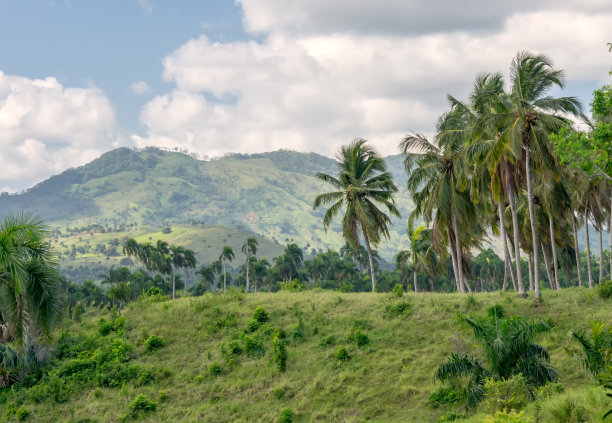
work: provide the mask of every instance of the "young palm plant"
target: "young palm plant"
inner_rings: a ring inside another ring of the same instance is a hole
[[[391,175],[386,169],[386,164],[379,154],[363,140],[357,140],[347,145],[343,146],[337,156],[338,173],[337,177],[318,172],[317,177],[333,186],[335,190],[317,196],[314,201],[313,210],[322,205],[331,204],[324,217],[323,223],[326,231],[334,218],[342,209],[346,207],[342,223],[343,237],[353,250],[357,250],[360,243],[360,233],[363,237],[368,255],[373,293],[376,288],[376,278],[371,245],[378,245],[383,237],[388,239],[391,220],[388,214],[378,207],[385,207],[388,213],[395,216],[400,216],[399,212],[395,205],[393,197],[397,190]]]

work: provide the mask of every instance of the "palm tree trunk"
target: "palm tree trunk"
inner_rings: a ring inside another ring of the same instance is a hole
[[[222,262],[223,272],[224,280],[223,291],[225,294],[226,290],[226,273],[225,260],[223,256],[222,257]]]
[[[173,271],[172,276],[172,299],[175,299],[175,274]]]
[[[453,269],[455,281],[456,288],[459,293],[463,293],[463,288],[461,284],[459,283],[457,266],[456,261],[455,248],[454,248],[450,230],[450,227],[447,223],[447,235],[449,242],[449,249],[451,254],[451,258]]]
[[[371,251],[370,243],[369,238],[365,229],[362,223],[362,230],[368,254],[372,284],[372,290],[373,294],[375,292],[376,284],[376,277],[374,267],[373,257]]]
[[[574,238],[574,243],[576,262],[579,287],[582,287],[583,285],[581,270],[581,265],[580,252],[578,243],[577,228],[577,224],[575,216],[572,211],[572,222]]]
[[[418,292],[417,281],[417,274],[416,270],[417,269],[413,270],[413,277],[414,289],[415,293]]]
[[[603,227],[598,231],[599,235],[600,250],[599,269],[599,278],[598,283],[600,284],[603,280],[604,270],[603,270],[605,265],[603,251]]]
[[[246,290],[244,290],[248,293],[250,288],[249,277],[249,264],[250,255],[247,254],[246,269]]]
[[[585,227],[586,247],[587,264],[588,280],[588,284],[589,288],[593,288],[592,271],[591,264],[590,243],[588,223],[588,213],[585,209],[584,220]]]
[[[539,259],[537,246],[539,242],[536,227],[536,222],[534,202],[532,187],[532,176],[530,160],[530,149],[528,145],[525,150],[526,164],[526,178],[528,194],[528,204],[530,220],[534,261],[534,298],[537,302],[541,297],[539,275]]]
[[[554,280],[551,273],[549,261],[547,253],[544,246],[543,242],[540,243],[541,247],[544,264],[546,271],[549,283],[550,289],[553,290],[555,289]]]
[[[500,223],[501,236],[503,241],[503,245],[505,258],[505,268],[504,283],[502,289],[504,292],[507,288],[508,278],[508,271],[510,272],[514,285],[514,276],[512,273],[512,264],[508,248],[506,230],[503,217],[503,205],[500,197],[498,200],[498,211]]]
[[[610,250],[610,254],[609,258],[610,264],[610,268],[609,279],[612,280],[612,195],[610,198],[610,213],[609,224],[608,228],[610,236],[610,245],[609,243]]]
[[[555,238],[554,225],[552,217],[549,217],[549,224],[551,243],[551,247],[553,262],[553,273],[556,290],[561,288],[559,283],[558,272],[558,260],[557,255]]]
[[[534,273],[533,256],[533,252],[529,252],[528,261],[528,268],[529,276],[530,290],[533,291],[534,289],[533,275]]]
[[[515,273],[514,271],[511,260],[508,264],[508,265],[510,269],[510,274],[515,292],[518,292],[518,288],[517,283],[515,277]],[[509,247],[507,250],[510,257],[512,258],[511,252],[512,253],[513,253],[511,249]],[[506,232],[507,240],[508,243],[510,240],[510,236],[508,232]]]
[[[465,293],[465,289],[471,293],[471,288],[464,279],[462,265],[462,257],[459,236],[458,226],[456,217],[453,213],[452,222],[453,220],[453,226],[455,237],[455,244],[457,264],[458,275],[460,284],[463,286]]]
[[[516,211],[515,201],[514,196],[514,190],[512,184],[508,181],[507,189],[510,206],[511,210],[512,218],[513,232],[515,255],[515,261],[516,265],[517,277],[518,293],[519,297],[526,297],[527,295],[523,281],[523,278],[520,265],[520,237],[519,230],[518,217]],[[531,287],[531,281],[530,284]]]

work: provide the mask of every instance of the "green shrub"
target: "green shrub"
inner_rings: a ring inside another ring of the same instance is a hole
[[[99,388],[95,388],[92,393],[94,397],[94,398],[98,398],[98,399],[102,397],[102,392]]]
[[[319,347],[322,348],[326,348],[336,343],[336,338],[334,335],[330,335],[326,337],[324,337],[322,338],[319,343]]]
[[[157,350],[161,348],[165,345],[165,340],[161,337],[156,335],[152,335],[146,339],[144,343],[146,351],[151,352]]]
[[[536,398],[540,399],[549,398],[556,395],[563,393],[565,391],[565,387],[563,383],[559,382],[554,383],[550,382],[537,389]]]
[[[395,297],[400,298],[403,296],[404,292],[403,288],[401,284],[395,284],[395,285],[392,292]]]
[[[125,326],[125,317],[120,316],[118,317],[112,318],[109,320],[102,318],[98,321],[98,333],[104,337],[112,332],[118,332],[122,330]]]
[[[497,411],[495,415],[484,417],[486,418],[480,422],[483,423],[533,423],[533,419],[524,416],[524,413],[522,412],[517,413],[513,411],[509,412]]]
[[[387,304],[385,307],[385,315],[389,317],[393,317],[401,315],[407,315],[411,309],[412,305],[405,301],[398,301],[396,302]]]
[[[429,398],[429,404],[434,408],[436,408],[442,404],[454,404],[458,403],[461,399],[461,394],[457,392],[454,388],[450,387],[446,388],[442,387],[432,393]]]
[[[139,374],[137,379],[135,383],[136,386],[144,386],[150,384],[155,378],[154,374],[152,372],[148,371],[141,371]]]
[[[265,307],[261,306],[259,306],[254,310],[253,315],[253,319],[262,324],[268,321],[269,321],[269,316],[267,311],[266,311]]]
[[[484,385],[486,392],[483,404],[484,409],[493,413],[497,411],[509,411],[514,410],[519,411],[526,406],[530,399],[530,393],[525,379],[521,373],[506,380],[497,381],[493,379],[487,379]]]
[[[294,416],[294,412],[291,408],[286,408],[282,411],[278,421],[280,423],[292,423],[293,421]]]
[[[147,412],[151,411],[155,411],[157,407],[157,403],[151,401],[143,394],[139,394],[130,404],[130,408],[135,412],[139,411],[143,411]]]
[[[337,349],[335,354],[335,358],[337,361],[344,362],[349,361],[351,358],[347,350],[344,346],[340,345]]]
[[[261,327],[261,323],[255,319],[253,317],[247,324],[246,330],[244,330],[248,333],[252,333],[255,332]]]
[[[218,376],[222,374],[223,373],[223,369],[221,365],[217,362],[214,362],[209,365],[208,370],[209,374],[213,376]]]
[[[608,279],[609,280],[606,280],[605,279],[601,281],[597,287],[597,292],[599,296],[603,299],[608,299],[612,298],[612,280]]]
[[[29,416],[30,413],[29,410],[23,407],[19,407],[16,411],[15,416],[16,417],[18,421],[22,421],[26,420]]]
[[[74,322],[80,323],[82,319],[82,316],[84,312],[84,308],[81,302],[77,302],[74,307],[72,311],[72,318]]]
[[[556,403],[556,406],[549,410],[546,417],[546,423],[585,423],[591,421],[589,414],[588,409],[582,405],[578,404],[572,397],[567,397]]]
[[[436,422],[439,423],[444,423],[456,421],[464,419],[468,416],[462,413],[458,413],[450,411],[449,411],[440,417],[440,419]]]
[[[287,363],[287,350],[285,340],[277,333],[272,337],[273,347],[273,354],[272,359],[275,364],[280,372],[285,372]]]
[[[471,309],[477,306],[478,302],[477,302],[475,297],[473,294],[469,294],[465,299],[464,301],[464,305],[466,309]]]
[[[262,341],[258,339],[254,339],[250,336],[245,334],[241,337],[244,345],[244,350],[247,356],[252,357],[256,357],[265,355],[265,349],[264,349]]]
[[[349,341],[354,343],[359,347],[363,347],[369,344],[369,337],[363,332],[358,328],[353,328],[348,338]]]
[[[296,279],[291,280],[293,281],[287,282],[279,282],[277,285],[277,290],[281,290],[291,292],[299,292],[303,291],[307,288],[306,287],[303,283]]]
[[[145,296],[150,297],[164,294],[163,290],[157,287],[153,286],[152,286],[145,292]]]

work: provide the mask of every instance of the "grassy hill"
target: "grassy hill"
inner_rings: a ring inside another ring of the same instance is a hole
[[[500,302],[509,314],[551,319],[555,329],[536,341],[549,349],[552,364],[559,370],[566,392],[528,405],[527,414],[545,422],[558,422],[550,411],[570,402],[586,409],[591,422],[597,420],[607,406],[603,390],[595,387],[592,377],[584,370],[579,360],[568,352],[575,348],[567,334],[571,329],[588,326],[590,320],[610,321],[610,305],[587,289],[567,289],[544,293],[545,306],[533,308],[531,299],[521,300],[510,294],[494,293],[476,294],[473,301],[457,294],[406,294],[400,299],[384,294],[346,294],[318,291],[297,293],[212,295],[161,302],[140,301],[132,304],[121,314],[125,325],[115,324],[117,330],[103,336],[99,331],[101,318],[111,318],[89,309],[81,324],[67,322],[58,349],[62,356],[42,382],[30,389],[4,392],[0,406],[0,413],[21,407],[28,421],[53,422],[173,421],[192,422],[276,422],[284,409],[290,408],[294,413],[293,422],[436,422],[447,411],[465,412],[463,404],[430,406],[429,395],[441,386],[433,383],[434,370],[450,353],[458,350],[480,354],[469,330],[458,322],[457,312],[481,317],[488,306]],[[273,361],[273,337],[281,328],[288,336],[286,373],[279,372]],[[264,306],[270,320],[244,336],[257,306]],[[125,375],[117,369],[111,376],[100,378],[89,368],[100,355],[106,358],[104,369],[125,368]],[[146,339],[152,335],[160,336],[166,343],[158,350],[146,351]],[[356,326],[370,341],[359,348],[349,335]],[[155,410],[134,411],[132,405],[148,406],[145,401],[133,402],[141,394],[155,403]],[[388,306],[404,301],[409,307],[404,313],[394,315],[387,312]],[[342,362],[335,357],[340,345],[346,347],[350,359]],[[459,422],[480,422],[481,413]],[[114,354],[124,360],[110,361],[104,354]]]

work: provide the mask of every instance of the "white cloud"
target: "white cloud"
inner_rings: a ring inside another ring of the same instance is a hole
[[[0,170],[0,185],[13,191],[29,187],[32,184],[70,167],[86,163],[105,151],[122,143],[113,108],[104,94],[98,88],[65,88],[55,78],[35,79],[7,75],[0,71]]]
[[[134,83],[133,83],[130,88],[131,88],[132,92],[139,95],[148,93],[151,91],[151,87],[144,81],[138,81]]]
[[[497,31],[485,34],[477,32],[428,33],[423,35],[343,32],[339,33],[287,31],[284,23],[257,24],[259,29],[271,31],[261,42],[249,41],[214,43],[204,36],[190,40],[164,59],[164,79],[176,85],[171,93],[155,97],[141,111],[141,120],[148,132],[145,137],[134,137],[137,145],[174,145],[208,155],[230,151],[251,152],[287,148],[332,155],[340,145],[356,137],[366,137],[385,154],[396,154],[398,141],[410,130],[432,133],[436,119],[446,106],[446,93],[464,98],[478,72],[507,71],[516,52],[525,49],[550,55],[557,67],[564,69],[571,80],[590,80],[607,77],[610,59],[605,49],[612,12],[595,14],[561,11],[514,14],[503,21]],[[262,2],[242,0],[246,23],[263,18],[251,15],[267,11],[252,5],[275,4],[281,8],[277,18],[282,20],[285,9],[289,9],[291,23],[300,17],[310,19],[304,8],[290,9],[298,2]],[[596,1],[590,8],[600,7]]]

